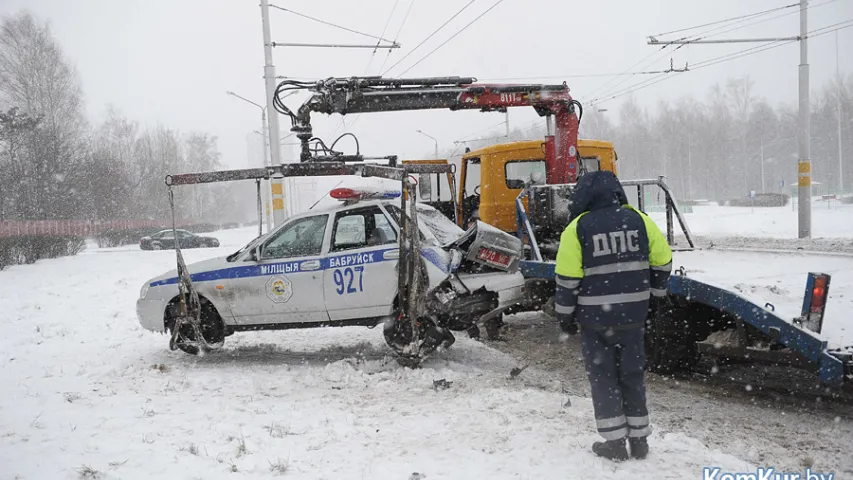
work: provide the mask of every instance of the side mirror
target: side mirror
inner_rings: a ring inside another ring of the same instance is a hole
[[[261,247],[260,245],[251,249],[249,255],[248,260],[258,262],[261,257]]]

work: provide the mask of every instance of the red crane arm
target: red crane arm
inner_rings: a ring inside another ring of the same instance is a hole
[[[293,130],[302,141],[302,161],[311,159],[308,142],[313,136],[309,117],[312,112],[341,114],[433,109],[503,111],[511,107],[533,107],[540,116],[554,117],[554,131],[549,127],[545,140],[546,150],[546,180],[550,185],[576,182],[578,172],[577,145],[579,114],[574,110],[581,105],[571,98],[567,85],[515,84],[477,84],[475,78],[445,77],[410,79],[390,79],[376,77],[334,78],[312,84],[302,84],[292,81],[282,82],[276,92],[306,87],[315,93],[294,114],[278,100],[276,106],[282,113],[292,116]]]

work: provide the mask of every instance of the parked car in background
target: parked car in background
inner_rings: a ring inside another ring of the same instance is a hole
[[[175,249],[175,231],[168,229],[140,239],[140,248],[143,250],[150,250]],[[186,230],[176,230],[178,241],[180,248],[194,248],[217,247],[221,246],[217,238],[197,235]]]

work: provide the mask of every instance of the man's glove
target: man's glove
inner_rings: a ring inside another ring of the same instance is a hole
[[[575,335],[578,333],[579,329],[578,325],[576,321],[572,321],[568,322],[560,322],[560,327],[563,332],[569,335]]]

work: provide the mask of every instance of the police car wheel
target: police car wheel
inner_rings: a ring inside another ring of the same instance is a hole
[[[408,348],[412,339],[412,332],[410,320],[400,320],[396,319],[386,323],[383,329],[384,336],[387,344],[398,356],[398,362],[405,366],[419,364],[421,358],[411,358]],[[418,334],[419,354],[422,358],[432,353],[441,346],[447,348],[455,342],[455,338],[447,329],[437,326],[430,318],[424,317],[418,321]]]
[[[156,242],[151,245],[151,249],[154,250],[162,250],[162,246],[160,243],[156,243]]]
[[[214,344],[223,342],[226,335],[226,331],[224,323],[213,305],[205,297],[200,297],[201,310],[200,321],[200,331],[205,341],[209,344]],[[196,342],[196,338],[194,330],[191,325],[184,324],[181,328],[180,336],[192,342]],[[196,345],[179,342],[175,345],[185,353],[192,355],[198,355],[201,351]],[[171,332],[175,322],[173,320],[168,328]]]

